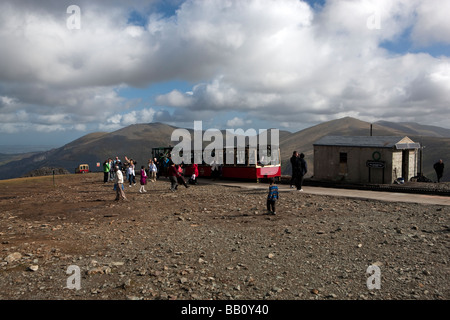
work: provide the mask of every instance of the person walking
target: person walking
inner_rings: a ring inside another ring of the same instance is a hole
[[[121,199],[127,201],[123,188],[123,183],[124,183],[122,171],[119,168],[119,166],[117,166],[113,169],[115,169],[115,174],[116,192],[116,196],[115,200],[118,201]]]
[[[292,174],[290,182],[290,188],[294,188],[295,181],[297,174],[297,168],[296,161],[298,157],[298,153],[297,151],[293,151],[293,154],[291,158],[290,159],[291,166],[292,170]]]
[[[441,159],[433,165],[433,167],[436,173],[437,177],[437,181],[439,184],[441,177],[442,179],[444,168],[444,164],[442,159]]]
[[[267,198],[267,214],[276,215],[276,201],[279,199],[278,186],[275,185],[274,180],[275,179],[271,178],[269,180],[270,185],[269,186],[269,192]]]
[[[190,174],[191,176],[189,180],[189,183],[195,185],[197,184],[197,178],[199,174],[198,167],[199,166],[195,163],[194,162],[191,166]]]
[[[147,178],[147,174],[144,166],[141,166],[140,177],[140,184],[141,186],[139,191],[140,193],[144,192],[148,192],[145,190],[145,186]]]
[[[156,168],[156,172],[155,181],[159,178],[159,174],[160,166],[157,158],[155,156],[153,159],[153,164],[154,164]]]
[[[301,153],[295,162],[296,172],[295,185],[297,189],[297,191],[303,191],[302,187],[304,176],[307,172],[307,164],[305,160],[304,159],[304,155],[305,154]]]
[[[149,160],[149,169],[148,167],[149,173],[149,178],[151,182],[156,182],[157,175],[157,171],[158,171],[157,167],[154,161],[153,160]]]
[[[219,171],[219,166],[216,161],[216,159],[215,158],[211,164],[211,176],[214,182],[217,178],[218,178],[220,174]]]
[[[170,164],[169,162],[168,175],[169,179],[171,183],[171,185],[170,190],[173,191],[173,192],[177,190],[178,183],[177,182],[178,172],[175,166],[175,163],[171,162]]]
[[[178,173],[177,177],[177,181],[179,185],[184,185],[187,189],[189,186],[186,182],[183,176],[183,169],[181,165],[177,165],[176,168]]]

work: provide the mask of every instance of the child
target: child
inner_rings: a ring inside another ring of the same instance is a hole
[[[139,191],[140,193],[144,192],[148,192],[145,189],[146,180],[147,178],[147,174],[145,169],[144,166],[141,166],[140,179],[140,184],[141,186]]]
[[[189,186],[186,182],[184,178],[183,177],[183,169],[181,165],[176,165],[176,169],[178,173],[177,177],[177,181],[178,185],[184,185],[187,189]]]
[[[198,169],[198,165],[194,163],[191,168],[191,176],[189,180],[189,183],[194,185],[197,184],[197,178],[199,173]]]
[[[178,185],[177,182],[178,172],[176,168],[175,169],[175,164],[172,162],[171,162],[168,170],[168,174],[171,184],[170,190],[173,191],[175,191],[176,190]]]
[[[270,184],[269,189],[269,193],[267,199],[267,214],[277,215],[276,214],[275,206],[276,200],[280,199],[279,198],[278,191],[278,186],[274,185],[274,179],[272,178],[269,179]]]

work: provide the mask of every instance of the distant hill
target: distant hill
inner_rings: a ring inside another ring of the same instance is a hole
[[[30,157],[8,163],[5,165],[0,166],[0,179],[6,179],[18,177],[27,172],[44,167],[61,167],[66,168],[69,172],[74,173],[74,169],[80,164],[85,163],[89,164],[92,171],[101,170],[101,168],[97,169],[96,164],[110,158],[117,156],[122,159],[126,156],[137,160],[139,166],[147,162],[151,154],[151,147],[166,146],[170,143],[171,132],[177,128],[161,123],[152,123],[150,124],[140,124],[132,125],[110,133],[101,132],[91,133],[73,141],[61,147],[47,151],[34,154]]]
[[[44,167],[63,167],[72,173],[79,164],[88,163],[93,171],[102,169],[95,167],[97,163],[116,156],[123,160],[125,156],[137,160],[138,167],[145,165],[150,157],[152,148],[170,145],[174,145],[178,142],[171,142],[171,136],[176,127],[161,123],[150,123],[148,124],[135,124],[110,133],[102,132],[91,133],[73,141],[62,147],[43,152],[34,153],[24,158],[19,157],[12,161],[0,166],[0,179],[17,178],[27,172]],[[289,160],[294,150],[304,153],[307,161],[309,170],[307,177],[313,175],[313,143],[325,135],[347,135],[369,136],[371,124],[351,117],[344,118],[325,122],[294,133],[283,131],[279,133],[282,164],[282,174],[291,175],[291,169]],[[435,174],[431,165],[440,158],[450,163],[450,129],[436,127],[410,123],[396,123],[381,121],[372,124],[372,135],[408,136],[415,141],[424,144],[424,174],[431,179],[435,180]],[[444,181],[450,181],[450,166],[444,172]],[[193,130],[187,130],[192,134]],[[206,142],[204,146],[210,143]]]
[[[417,123],[405,122],[396,123],[385,121],[379,121],[375,124],[388,128],[390,128],[399,132],[400,133],[410,136],[422,136],[437,137],[450,138],[450,129],[443,128],[435,126],[423,125]]]
[[[30,157],[35,154],[40,152],[30,152],[26,153],[8,154],[0,153],[0,166],[9,163],[7,162],[18,161],[22,159]]]

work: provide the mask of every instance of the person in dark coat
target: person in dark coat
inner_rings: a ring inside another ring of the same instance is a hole
[[[303,191],[302,187],[304,176],[307,172],[307,164],[305,160],[304,159],[304,155],[305,154],[301,153],[295,162],[295,170],[296,176],[295,181],[295,185],[298,191]]]
[[[442,159],[441,159],[433,165],[433,167],[436,173],[437,177],[437,182],[440,182],[441,177],[442,179],[444,168],[444,164]]]
[[[296,172],[297,167],[296,164],[295,164],[298,157],[298,153],[297,151],[293,151],[293,154],[291,158],[290,159],[291,166],[292,170],[292,174],[290,183],[290,187],[293,188],[294,188],[294,185],[297,173]]]

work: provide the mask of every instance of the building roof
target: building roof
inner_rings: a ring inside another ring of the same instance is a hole
[[[314,145],[329,146],[337,146],[360,147],[384,148],[407,149],[413,149],[420,148],[420,144],[413,141],[409,138],[405,136],[338,136],[325,136],[320,139],[314,143]]]

